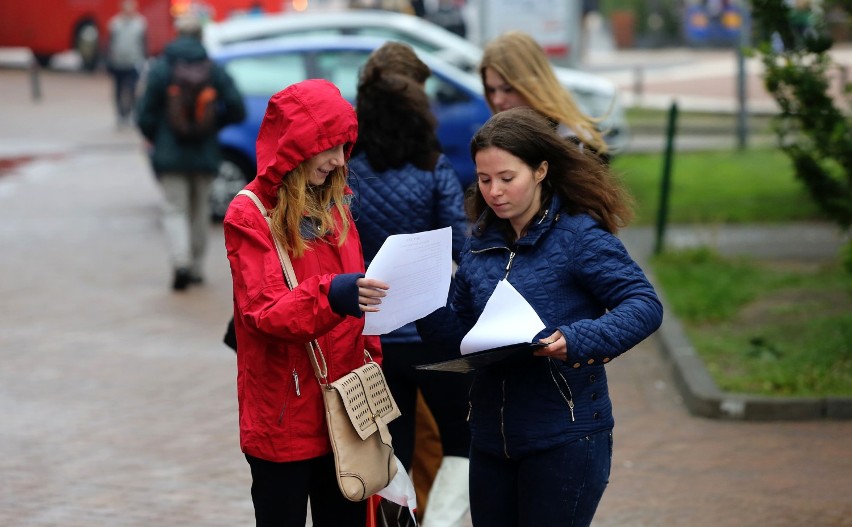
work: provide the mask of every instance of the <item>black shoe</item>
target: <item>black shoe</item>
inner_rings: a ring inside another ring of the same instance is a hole
[[[179,268],[175,270],[173,285],[173,290],[177,291],[181,291],[186,290],[192,281],[192,278],[190,270],[186,268]]]

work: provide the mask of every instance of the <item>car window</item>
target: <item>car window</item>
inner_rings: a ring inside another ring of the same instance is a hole
[[[356,98],[358,81],[361,69],[368,59],[370,51],[366,50],[329,50],[316,53],[316,67],[318,76],[331,81],[339,88],[344,98],[354,102]]]
[[[425,90],[431,102],[446,105],[462,103],[466,102],[470,100],[470,96],[457,86],[434,74],[427,79],[425,86]]]
[[[294,83],[307,78],[307,72],[303,58],[297,54],[277,54],[260,56],[236,58],[229,61],[225,64],[225,68],[234,80],[237,87],[243,95],[254,96],[269,96]]]
[[[347,30],[346,34],[353,34],[362,36],[366,36],[398,41],[406,43],[414,47],[427,52],[433,53],[441,49],[441,48],[421,39],[416,38],[410,34],[401,32],[391,28],[377,27],[371,27],[368,26]]]

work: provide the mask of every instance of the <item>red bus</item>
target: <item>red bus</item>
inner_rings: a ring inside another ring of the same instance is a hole
[[[122,0],[5,0],[0,3],[0,47],[26,47],[31,49],[39,62],[45,66],[54,54],[69,50],[75,50],[79,53],[83,67],[90,70],[95,68],[106,45],[108,20],[119,11]],[[148,44],[150,53],[159,54],[167,42],[174,37],[173,21],[175,17],[192,10],[212,20],[222,20],[229,17],[254,12],[279,12],[286,9],[290,1],[277,0],[137,0],[139,10],[148,20]]]

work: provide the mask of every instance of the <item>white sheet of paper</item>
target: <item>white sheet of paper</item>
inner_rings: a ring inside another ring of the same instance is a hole
[[[450,226],[440,229],[410,234],[391,235],[387,238],[371,263],[365,276],[385,281],[390,287],[382,301],[379,312],[366,313],[364,335],[380,335],[385,334],[427,315],[446,304],[452,272],[452,232]]]
[[[477,322],[462,340],[460,350],[462,355],[508,345],[529,342],[541,331],[546,327],[533,308],[507,280],[500,280],[485,307]]]

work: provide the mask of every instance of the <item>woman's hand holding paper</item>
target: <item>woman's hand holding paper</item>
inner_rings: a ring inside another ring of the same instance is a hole
[[[380,280],[372,278],[361,278],[356,281],[358,288],[358,301],[361,312],[377,312],[380,310],[381,298],[385,297],[389,288],[388,284]]]

